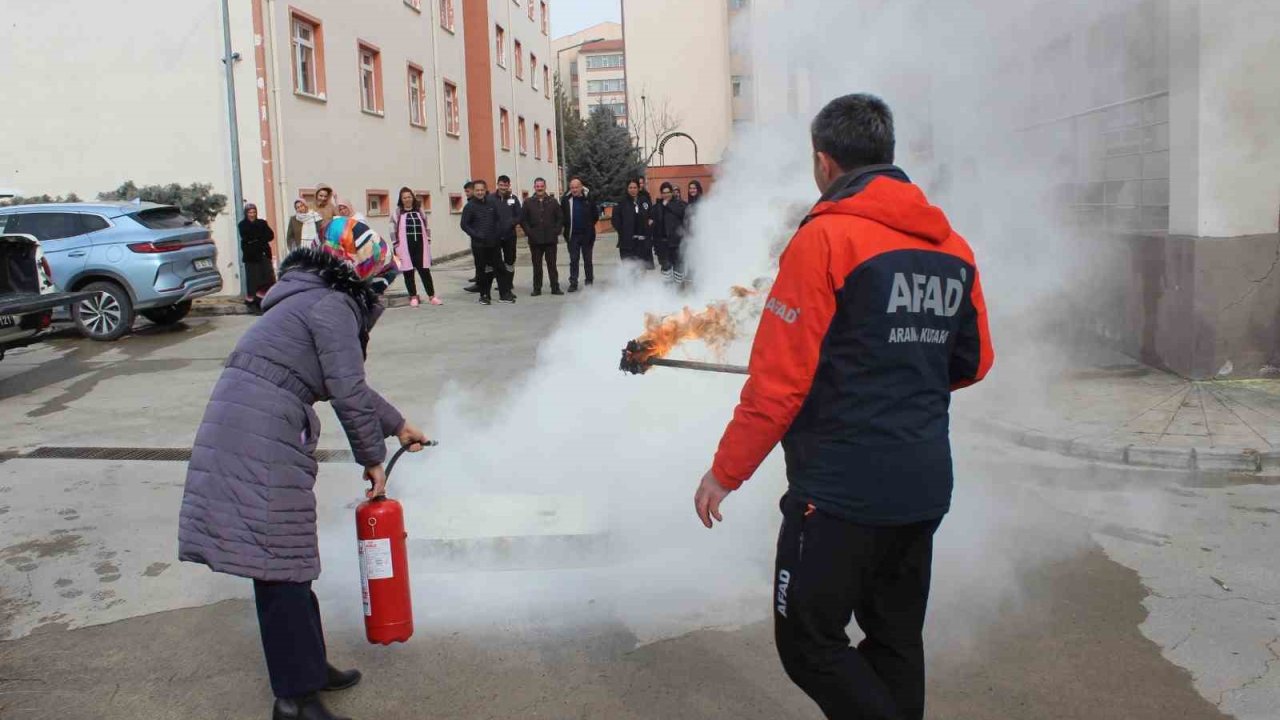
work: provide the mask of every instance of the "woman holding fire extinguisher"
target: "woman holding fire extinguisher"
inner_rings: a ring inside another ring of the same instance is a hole
[[[295,249],[281,266],[281,278],[263,301],[264,316],[242,337],[214,389],[192,451],[180,517],[180,559],[253,580],[261,635],[275,701],[273,719],[333,720],[317,693],[351,688],[362,679],[359,671],[340,671],[328,662],[317,600],[310,586],[320,572],[314,487],[318,468],[315,452],[321,428],[312,404],[329,400],[372,487],[369,498],[385,493],[385,438],[396,437],[404,448],[417,452],[429,440],[365,382],[364,362],[369,334],[383,310],[380,296],[396,274],[392,247],[364,223],[350,217],[335,217],[323,230],[316,247]]]

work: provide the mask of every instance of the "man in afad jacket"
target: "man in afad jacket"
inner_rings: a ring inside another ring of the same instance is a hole
[[[888,107],[876,96],[852,95],[833,100],[812,123],[815,179],[823,195],[786,248],[754,342],[748,381],[712,465],[695,495],[696,512],[708,529],[719,520],[721,500],[748,480],[779,441],[784,447],[789,487],[781,502],[783,525],[778,542],[773,595],[776,646],[787,674],[832,718],[921,719],[924,713],[924,657],[922,635],[930,578],[934,534],[949,507],[953,482],[948,413],[951,392],[982,380],[993,363],[984,301],[973,250],[894,164],[893,119]],[[851,616],[867,637],[853,648],[845,632]]]
[[[560,203],[546,192],[546,180],[538,177],[534,182],[534,195],[523,204],[521,225],[528,240],[533,262],[533,297],[542,295],[544,263],[550,283],[551,295],[562,295],[556,259],[558,239],[563,225]]]
[[[474,180],[473,193],[463,210],[461,221],[461,230],[470,237],[481,304],[491,305],[491,290],[495,277],[498,284],[501,302],[514,303],[516,299],[511,292],[510,279],[504,268],[501,245],[504,228],[503,212],[496,197],[488,193],[486,180]]]

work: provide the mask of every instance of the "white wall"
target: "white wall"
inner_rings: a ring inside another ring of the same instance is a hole
[[[218,0],[119,0],[109,3],[78,3],[73,14],[61,3],[5,3],[6,34],[0,53],[12,104],[0,136],[0,186],[13,186],[30,195],[76,193],[87,200],[130,179],[140,185],[172,182],[213,184],[214,191],[232,196],[223,68],[221,5]],[[245,195],[262,197],[262,178],[259,170],[252,32],[247,3],[235,3],[232,20],[233,44],[243,57],[236,70]],[[212,226],[227,294],[239,292],[235,222],[229,212]]]
[[[633,116],[639,115],[642,95],[647,96],[650,112],[656,114],[665,103],[680,121],[679,129],[695,138],[699,148],[699,163],[719,163],[732,134],[728,9],[725,0],[703,0],[699,2],[684,0],[622,0],[626,51],[628,94]],[[694,163],[692,146],[686,142],[672,143],[667,146],[666,164]],[[652,148],[656,141],[651,128],[644,144]],[[644,127],[632,129],[644,133]]]

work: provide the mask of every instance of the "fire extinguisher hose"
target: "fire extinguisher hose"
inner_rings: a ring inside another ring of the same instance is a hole
[[[403,447],[394,453],[385,470],[385,475],[389,480],[396,465],[401,458],[410,449],[407,447]],[[438,446],[439,442],[435,440],[429,440],[421,446],[425,448]]]

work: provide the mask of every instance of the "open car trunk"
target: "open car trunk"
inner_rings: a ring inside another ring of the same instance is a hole
[[[0,239],[0,328],[11,326],[17,323],[18,316],[33,314],[68,306],[92,296],[88,293],[61,293],[56,291],[40,268],[39,245],[35,239],[26,235],[2,235]]]

